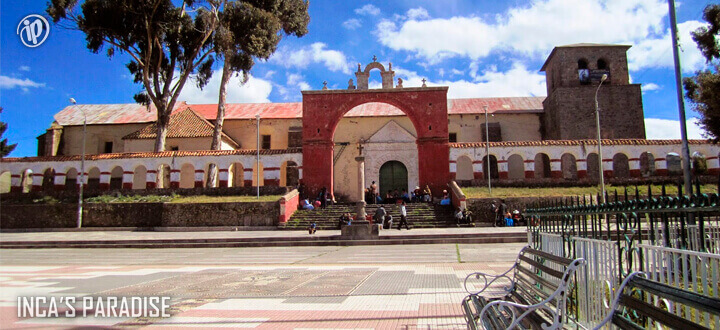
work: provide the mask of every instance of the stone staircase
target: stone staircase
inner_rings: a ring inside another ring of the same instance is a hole
[[[340,216],[344,213],[348,212],[355,215],[355,204],[338,204],[329,206],[324,209],[308,210],[299,210],[294,213],[285,226],[281,226],[280,229],[299,230],[306,230],[310,223],[315,222],[319,230],[338,229],[338,221]],[[408,221],[411,228],[434,228],[457,227],[453,216],[453,206],[446,206],[434,205],[426,203],[410,203],[406,205]],[[393,216],[393,225],[394,227],[400,222],[400,209],[399,205],[391,204],[382,204],[385,208],[387,213]],[[372,215],[380,205],[378,204],[366,205],[366,213]],[[469,225],[460,225],[466,227]]]

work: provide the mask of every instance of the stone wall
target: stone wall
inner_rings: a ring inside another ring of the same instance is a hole
[[[491,210],[491,205],[493,201],[499,201],[503,198],[475,198],[471,199],[467,199],[467,208],[473,212],[474,218],[477,223],[492,223],[494,218],[494,214]],[[525,209],[534,203],[541,201],[555,201],[560,197],[519,197],[517,198],[504,198],[506,204],[510,212],[516,209],[524,213]]]
[[[198,227],[221,226],[244,227],[269,226],[277,226],[280,211],[278,202],[259,202],[257,203],[120,203],[87,203],[84,208],[83,227],[88,227],[100,229],[104,227]],[[0,207],[0,229],[41,228],[74,228],[77,224],[77,205],[60,203],[54,204],[11,204],[3,203]]]

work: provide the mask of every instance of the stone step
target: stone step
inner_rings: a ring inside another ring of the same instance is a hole
[[[231,238],[217,239],[188,239],[166,240],[119,240],[97,241],[47,241],[39,242],[35,241],[19,242],[0,242],[0,248],[5,249],[69,248],[202,248],[229,247],[260,247],[283,246],[336,246],[414,244],[455,244],[513,243],[526,242],[528,236],[523,232],[497,232],[493,233],[432,234],[380,236],[377,240],[345,240],[340,235],[332,236],[275,237],[235,239]]]

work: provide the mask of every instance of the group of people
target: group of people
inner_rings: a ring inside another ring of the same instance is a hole
[[[386,229],[391,229],[393,224],[393,216],[388,213],[382,204],[381,206],[377,208],[373,217],[374,222],[378,224],[379,228]],[[410,230],[407,218],[406,202],[402,200],[399,206],[400,212],[400,221],[397,228],[400,231],[403,225],[404,225],[407,230]]]
[[[309,210],[313,210],[319,208],[324,208],[328,205],[331,205],[335,203],[334,196],[328,191],[326,187],[323,187],[316,197],[312,202],[305,196],[304,191],[304,186],[301,182],[297,189],[300,193],[301,200],[300,205],[302,209]]]
[[[386,194],[382,195],[375,181],[372,181],[371,185],[365,189],[365,202],[368,204],[399,204],[402,202],[408,203],[415,202],[432,202],[432,193],[428,185],[422,191],[418,185],[415,189],[409,192],[404,189],[401,191],[397,189],[393,190],[388,190]]]
[[[499,201],[493,201],[491,205],[491,210],[494,215],[494,226],[499,227],[505,226],[509,227],[522,225],[526,225],[524,216],[520,212],[519,210],[515,210],[511,213],[508,208],[506,204],[504,198]]]
[[[458,208],[454,215],[455,221],[456,219],[456,224],[459,228],[460,224],[468,224],[474,227],[475,226],[474,221],[472,215],[472,211],[471,211],[466,208],[464,209]]]

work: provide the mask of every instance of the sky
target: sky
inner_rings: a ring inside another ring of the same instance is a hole
[[[476,0],[405,0],[393,1],[363,0],[355,1],[311,0],[309,33],[302,38],[284,37],[272,58],[257,62],[246,85],[241,85],[239,78],[233,78],[228,87],[228,103],[299,102],[302,97],[300,91],[321,89],[326,80],[330,89],[345,89],[360,62],[364,67],[374,56],[387,67],[389,61],[405,87],[419,87],[423,78],[432,86],[449,86],[448,98],[534,96],[546,96],[545,74],[539,70],[554,46],[585,42],[633,45],[628,52],[631,81],[642,85],[647,138],[655,139],[680,138],[680,130],[667,1],[654,0],[527,0],[504,1]],[[53,115],[66,106],[71,96],[80,104],[133,103],[132,96],[142,90],[142,86],[133,83],[126,67],[128,56],[117,55],[110,59],[102,51],[96,55],[87,49],[83,33],[51,24],[50,34],[40,46],[32,48],[24,46],[16,32],[21,19],[31,14],[45,15],[46,0],[2,0],[0,4],[0,105],[4,108],[0,118],[10,126],[2,137],[19,144],[11,157],[34,156],[37,152],[37,136],[45,132],[53,120]],[[676,1],[683,77],[707,66],[691,37],[689,32],[703,25],[702,12],[708,1]],[[216,103],[220,74],[218,70],[207,86],[201,91],[190,81],[183,89],[180,99],[192,103]],[[695,123],[696,114],[686,102],[689,138],[701,138],[702,131]],[[373,71],[370,78],[371,88],[381,86],[379,72]]]

